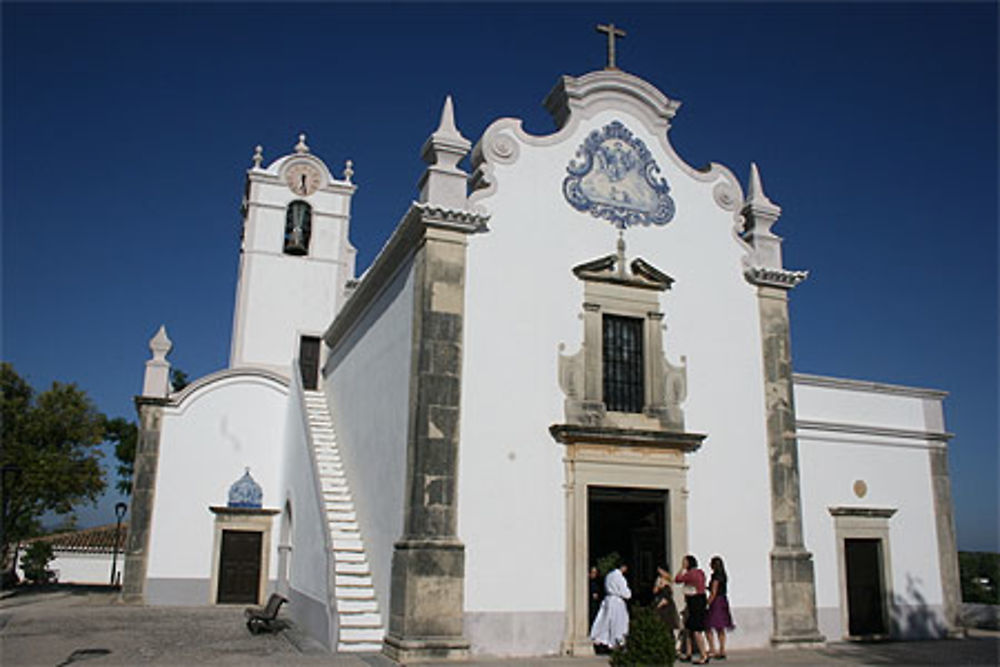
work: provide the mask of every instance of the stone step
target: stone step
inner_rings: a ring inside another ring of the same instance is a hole
[[[338,600],[336,604],[338,612],[342,614],[365,613],[377,613],[377,603],[373,600]]]
[[[340,551],[334,550],[333,552],[336,563],[345,562],[366,562],[366,558],[364,552],[348,551]]]
[[[331,521],[356,522],[357,518],[357,515],[355,511],[330,510],[328,507],[327,512],[327,518]]]
[[[350,574],[337,574],[335,577],[335,585],[338,589],[342,587],[366,588],[370,589],[372,585],[372,580],[371,576],[366,576]]]
[[[373,588],[351,587],[345,587],[337,586],[335,589],[335,597],[339,600],[374,600],[375,595]]]
[[[360,642],[356,643],[352,642],[339,642],[337,646],[337,651],[345,653],[379,653],[382,649],[382,643],[366,642]]]
[[[381,642],[385,632],[380,628],[342,628],[339,637],[341,643],[356,642]]]
[[[340,521],[330,521],[328,524],[332,534],[357,534],[360,530],[357,522],[351,521],[342,522]]]
[[[349,627],[382,628],[381,614],[369,612],[367,613],[340,613],[339,618],[340,627]]]
[[[338,574],[345,573],[343,574],[366,575],[370,576],[370,567],[366,560],[360,561],[335,561],[335,573]]]
[[[332,539],[332,545],[334,550],[339,551],[345,551],[362,552],[363,554],[364,548],[360,539]]]
[[[325,495],[324,495],[326,511],[331,512],[349,512],[353,514],[354,510],[353,502],[349,500],[344,500],[334,499]]]

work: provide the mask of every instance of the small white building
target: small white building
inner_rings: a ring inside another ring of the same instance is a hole
[[[141,420],[125,578],[125,599],[153,604],[220,604],[262,600],[272,588],[289,596],[291,616],[334,650],[381,650],[399,660],[489,655],[588,654],[587,568],[614,550],[631,563],[630,582],[642,602],[659,563],[676,569],[685,553],[726,558],[737,647],[859,637],[941,637],[956,627],[959,589],[941,391],[793,373],[787,300],[808,273],[786,268],[773,227],[782,210],[765,195],[758,167],[751,165],[744,182],[720,163],[699,171],[672,149],[668,130],[679,105],[647,82],[614,67],[558,81],[544,101],[559,129],[547,137],[529,135],[514,118],[495,121],[474,145],[459,132],[450,98],[421,153],[428,165],[416,198],[367,272],[357,280],[349,231],[352,172],[349,162],[338,176],[300,140],[293,152],[265,165],[260,147],[247,174],[243,241],[229,367],[169,393],[166,332],[154,337],[139,409]]]
[[[18,560],[16,567],[21,578],[25,578],[22,560],[28,547],[35,542],[45,542],[52,546],[54,558],[49,562],[48,568],[53,574],[54,581],[65,584],[106,585],[121,583],[127,529],[126,525],[109,524],[81,530],[54,534],[30,539],[21,544],[17,554]]]

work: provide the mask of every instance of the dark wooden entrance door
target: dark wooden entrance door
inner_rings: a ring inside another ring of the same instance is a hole
[[[302,336],[300,340],[299,361],[304,390],[315,390],[318,386],[318,376],[320,356],[320,337]]]
[[[651,589],[656,577],[656,567],[666,565],[669,539],[667,524],[667,491],[659,490],[603,487],[588,487],[588,564],[596,564],[598,560],[616,551],[629,566],[627,577],[635,603],[648,604],[652,597]]]
[[[882,565],[881,542],[877,539],[845,539],[845,559],[848,603],[849,631],[850,636],[865,636],[885,634],[884,611],[884,595],[882,579]]]
[[[261,567],[261,553],[262,533],[258,531],[246,531],[224,530],[222,534],[222,542],[220,554],[217,603],[245,603],[258,604]]]

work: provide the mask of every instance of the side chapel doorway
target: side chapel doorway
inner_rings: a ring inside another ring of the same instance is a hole
[[[886,635],[883,604],[884,592],[881,579],[883,566],[882,564],[881,541],[877,539],[844,539],[844,558],[846,573],[849,635],[857,637],[879,635]]]
[[[222,604],[248,603],[253,605],[258,602],[260,590],[261,558],[261,548],[263,533],[258,531],[223,530],[219,562],[217,603]]]
[[[667,490],[590,486],[588,490],[588,563],[595,564],[610,553],[618,553],[622,561],[630,566],[627,577],[632,593],[633,602],[645,605],[650,603],[652,598],[651,590],[656,577],[656,567],[667,565],[670,547],[668,494]]]

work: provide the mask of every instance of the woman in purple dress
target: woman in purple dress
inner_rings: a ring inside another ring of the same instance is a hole
[[[726,657],[726,631],[734,628],[727,595],[727,589],[728,579],[722,559],[718,556],[714,556],[710,561],[710,566],[712,573],[709,587],[708,610],[706,624],[708,640],[710,647],[710,657],[723,661]],[[718,651],[716,649],[712,631],[718,640]]]

